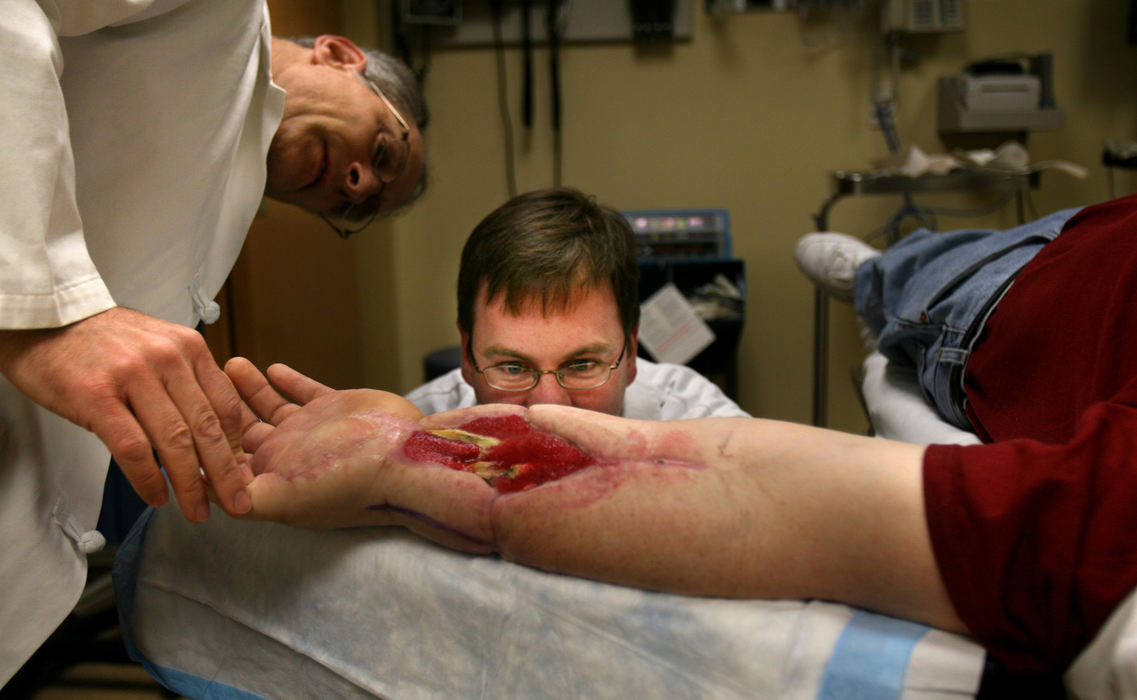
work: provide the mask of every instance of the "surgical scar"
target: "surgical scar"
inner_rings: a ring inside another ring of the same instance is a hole
[[[418,431],[412,434],[404,446],[405,455],[417,461],[435,463],[476,474],[484,479],[500,493],[521,491],[560,478],[596,463],[594,458],[561,438],[535,429],[519,416],[482,417],[463,424],[458,428]]]

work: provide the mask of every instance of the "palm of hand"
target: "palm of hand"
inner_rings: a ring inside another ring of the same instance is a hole
[[[329,393],[315,398],[280,422],[254,450],[252,466],[256,478],[248,488],[254,507],[253,517],[277,520],[312,526],[329,527],[357,524],[360,511],[366,510],[377,493],[385,491],[381,482],[394,476],[403,467],[389,459],[415,426],[408,418],[386,412],[392,410],[408,413],[400,404],[393,404],[384,391],[354,390]]]

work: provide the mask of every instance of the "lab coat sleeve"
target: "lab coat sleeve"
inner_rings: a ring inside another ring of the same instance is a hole
[[[670,390],[668,398],[660,410],[665,420],[709,417],[751,417],[749,413],[743,410],[715,384],[695,370],[685,366],[674,366],[669,381]]]
[[[710,417],[750,417],[715,384],[690,367],[669,363],[656,363],[637,357],[637,375],[635,381],[629,386],[625,395],[624,417],[649,420],[677,420]]]
[[[59,80],[64,67],[55,27],[41,6],[31,0],[11,0],[6,3],[5,20],[0,26],[0,102],[6,106],[0,113],[0,200],[5,203],[0,215],[0,328],[42,328],[66,325],[114,306],[114,301],[88,254],[75,195],[75,170],[69,135],[66,104]]]

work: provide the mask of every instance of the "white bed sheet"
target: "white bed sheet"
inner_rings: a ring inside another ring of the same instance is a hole
[[[924,398],[914,368],[893,364],[881,353],[874,351],[863,361],[862,391],[870,422],[879,437],[919,444],[980,444],[980,440],[975,433],[963,430],[944,420]]]
[[[827,602],[729,600],[668,595],[547,573],[491,557],[455,553],[396,528],[313,531],[273,524],[235,521],[218,514],[202,525],[190,525],[170,508],[149,513],[121,549],[115,566],[123,629],[137,658],[172,690],[192,697],[591,698],[960,698],[977,693],[985,657],[981,647],[961,636]]]

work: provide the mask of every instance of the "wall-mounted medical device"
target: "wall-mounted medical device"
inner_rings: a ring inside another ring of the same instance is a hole
[[[630,41],[643,38],[664,38],[676,40],[689,40],[692,33],[693,0],[555,0],[473,0],[401,0],[405,9],[415,10],[411,15],[404,15],[405,22],[426,23],[434,12],[450,20],[434,19],[428,22],[432,24],[431,41],[434,46],[489,46],[495,44],[494,6],[500,7],[500,35],[505,44],[523,44],[527,30],[533,43],[545,43],[548,39],[548,15],[551,7],[558,17],[560,42]],[[456,6],[455,14],[449,15],[450,8]]]
[[[741,13],[760,10],[788,10],[798,6],[803,6],[809,4],[810,0],[706,0],[705,4],[707,12],[720,16],[732,13]]]
[[[882,11],[882,29],[886,34],[899,32],[907,33],[958,31],[963,29],[964,23],[963,19],[962,0],[884,0]]]
[[[941,77],[939,81],[938,127],[941,133],[964,132],[995,132],[1008,131],[1023,132],[1059,128],[1063,121],[1063,113],[1056,105],[1053,89],[1053,66],[1051,53],[975,61],[958,74]]]
[[[635,235],[637,257],[652,259],[681,258],[729,258],[731,254],[729,212],[724,209],[665,209],[661,210],[639,210],[622,212],[630,224]]]
[[[745,261],[732,257],[729,210],[719,208],[622,210],[634,233],[640,272],[639,293],[644,309],[640,330],[640,350],[659,360],[683,362],[718,384],[729,397],[738,399],[738,371],[737,350],[744,322],[746,297]],[[686,333],[683,313],[667,295],[657,296],[671,284],[712,332],[712,341],[689,359],[667,360],[668,346],[689,341],[678,339]],[[645,345],[645,335],[654,337],[650,351]],[[670,317],[672,322],[664,324],[659,316]]]

